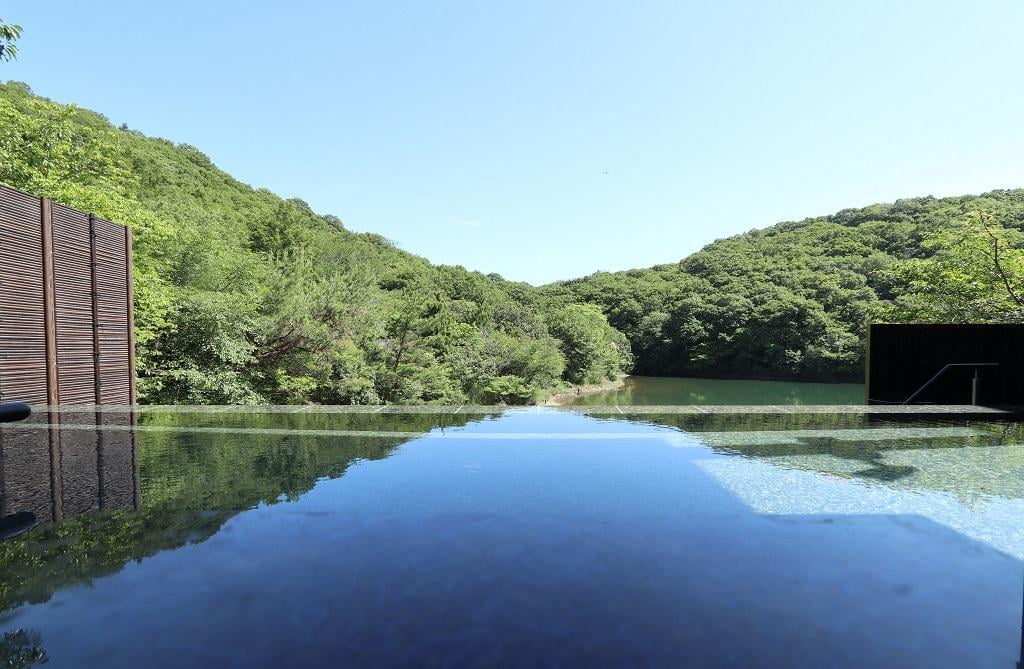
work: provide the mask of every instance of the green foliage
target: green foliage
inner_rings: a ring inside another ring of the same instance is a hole
[[[854,381],[862,377],[864,328],[869,319],[971,322],[1024,319],[1024,191],[997,191],[976,197],[911,199],[777,225],[715,242],[676,264],[591,276],[538,289],[456,267],[438,266],[400,250],[378,236],[349,232],[337,217],[316,214],[302,200],[286,200],[235,181],[194,148],[116,128],[100,115],[35,97],[23,83],[0,85],[0,182],[130,225],[135,239],[136,324],[142,401],[175,403],[461,403],[537,401],[559,383],[592,383],[628,370],[639,374]]]
[[[1024,322],[1024,234],[1021,230],[1021,217],[1003,209],[983,208],[981,204],[971,203],[960,217],[948,225],[935,230],[924,239],[923,246],[932,254],[928,257],[910,260],[899,266],[894,273],[906,287],[890,310],[893,317],[903,320],[920,320],[957,323],[1010,322]]]
[[[512,375],[506,375],[493,378],[487,383],[483,395],[484,402],[496,404],[525,404],[534,399],[535,391],[520,377]]]
[[[6,23],[0,18],[0,61],[9,61],[16,58],[18,50],[15,43],[21,36],[23,28],[19,25]]]
[[[571,304],[554,310],[548,317],[548,327],[552,334],[560,340],[563,354],[566,361],[565,378],[574,384],[597,383],[605,379],[613,379],[628,369],[630,361],[628,343],[624,335],[610,326],[598,306]]]
[[[133,228],[140,399],[147,402],[192,403],[522,403],[540,399],[568,373],[561,342],[550,335],[539,290],[455,267],[437,266],[400,250],[378,236],[349,232],[336,217],[316,214],[302,200],[286,200],[235,181],[196,149],[116,128],[100,115],[36,97],[23,83],[0,85],[0,182],[129,225]],[[604,318],[594,311],[592,327],[609,328]],[[622,368],[625,357],[599,363]]]
[[[676,264],[616,273],[603,273],[546,287],[547,299],[598,304],[613,326],[627,335],[635,360],[636,374],[820,380],[857,380],[862,378],[865,325],[869,320],[969,322],[1024,319],[1020,298],[1024,289],[1024,190],[1013,190],[956,198],[919,198],[839,212],[833,215],[777,225],[716,242]]]

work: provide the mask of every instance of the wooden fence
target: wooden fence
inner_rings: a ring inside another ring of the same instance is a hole
[[[134,404],[136,400],[131,247],[130,229],[51,201],[0,185],[0,401],[22,401],[34,404]]]

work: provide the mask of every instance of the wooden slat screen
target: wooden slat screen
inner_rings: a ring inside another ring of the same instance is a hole
[[[0,401],[23,401],[34,405],[55,404],[134,404],[135,398],[131,237],[128,228],[0,184]]]
[[[64,404],[96,404],[96,398],[93,305],[91,273],[91,247],[89,218],[87,214],[53,203],[53,242],[58,380],[59,386],[59,403]]]
[[[127,281],[128,271],[126,253],[126,228],[95,217],[94,222],[96,259],[97,323],[99,350],[100,404],[127,404],[131,402],[130,376],[125,372],[129,367],[130,336]]]
[[[41,202],[39,198],[0,185],[0,401],[18,400],[41,404],[47,403],[47,366],[41,212]]]

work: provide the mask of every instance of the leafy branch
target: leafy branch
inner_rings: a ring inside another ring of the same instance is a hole
[[[10,61],[16,58],[18,51],[17,47],[14,43],[21,37],[23,29],[20,25],[7,23],[0,19],[0,61]]]
[[[1019,306],[1024,307],[1024,300],[1014,287],[1008,272],[1004,267],[1000,257],[1000,239],[992,230],[990,226],[992,219],[992,214],[988,212],[980,212],[978,218],[986,234],[992,242],[992,254],[991,256],[995,270],[1011,299]]]

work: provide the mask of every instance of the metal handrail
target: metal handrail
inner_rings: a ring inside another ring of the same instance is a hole
[[[949,363],[942,368],[924,384],[902,403],[904,405],[911,403],[916,397],[940,377],[948,370],[955,367],[971,367],[975,368],[982,367],[999,366],[999,363],[989,362],[985,363]],[[976,404],[976,386],[972,386],[972,402]],[[977,372],[975,378],[977,381]]]

